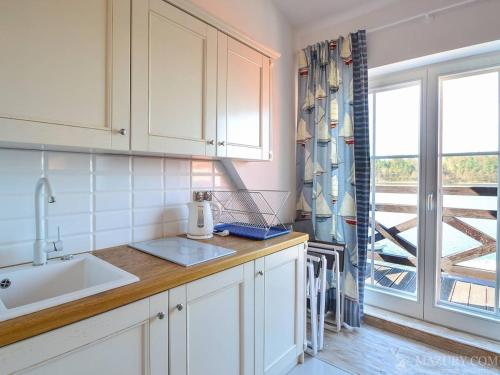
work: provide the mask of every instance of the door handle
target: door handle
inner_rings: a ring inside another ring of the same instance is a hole
[[[431,212],[434,208],[434,204],[433,193],[429,193],[427,196],[427,211]]]

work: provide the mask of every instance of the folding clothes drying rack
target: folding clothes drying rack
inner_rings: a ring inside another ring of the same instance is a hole
[[[306,337],[307,350],[309,354],[316,355],[318,351],[323,349],[324,345],[325,316],[326,294],[328,289],[327,274],[327,256],[333,257],[332,268],[333,277],[336,284],[336,298],[334,331],[339,332],[342,325],[342,318],[344,302],[340,282],[340,256],[339,252],[344,250],[343,246],[316,242],[309,242],[306,266],[306,294],[309,305],[311,332],[310,338]]]

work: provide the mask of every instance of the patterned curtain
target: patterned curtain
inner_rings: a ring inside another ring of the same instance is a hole
[[[367,73],[365,31],[361,31],[336,40],[326,41],[307,47],[299,52],[299,90],[297,138],[297,220],[311,221],[315,240],[337,243],[345,245],[344,268],[341,288],[345,298],[344,311],[344,321],[351,326],[358,327],[361,319],[366,258],[370,167],[369,163]]]

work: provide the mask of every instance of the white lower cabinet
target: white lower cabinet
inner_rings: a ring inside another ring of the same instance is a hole
[[[149,298],[149,311],[150,315],[149,326],[149,347],[150,373],[154,375],[159,374],[168,375],[169,351],[169,322],[168,313],[169,293],[168,291],[153,296]]]
[[[280,252],[255,260],[256,277],[255,286],[255,375],[262,375],[286,374],[297,362],[298,357],[303,356],[304,346],[305,306],[304,297],[305,280],[304,263],[305,245],[301,244]]]
[[[305,245],[302,244],[183,285],[170,290],[79,322],[0,348],[0,374],[75,375],[138,375],[142,374],[163,375],[215,375],[286,374],[303,354],[304,330],[304,261]]]
[[[75,375],[101,374],[112,375],[128,375],[147,374],[149,370],[149,299],[145,299],[96,316],[13,344],[0,349],[0,374]]]
[[[245,264],[181,286],[171,290],[169,307],[170,329],[170,375],[204,375],[213,374],[221,375],[254,374],[254,311],[253,307],[254,293],[253,283],[254,271],[253,261]]]

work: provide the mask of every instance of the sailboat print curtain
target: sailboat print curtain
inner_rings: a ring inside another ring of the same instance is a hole
[[[369,175],[368,117],[367,108],[367,77],[365,31],[360,31],[337,40],[326,41],[309,46],[299,52],[299,67],[297,143],[297,220],[307,220],[311,222],[316,240],[341,244],[345,246],[344,269],[341,288],[345,299],[343,319],[349,326],[359,327],[362,312],[368,221]]]

